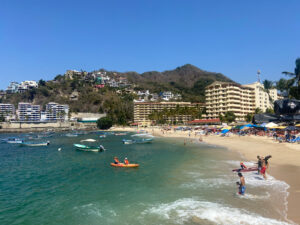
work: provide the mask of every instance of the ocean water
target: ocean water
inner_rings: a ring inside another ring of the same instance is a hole
[[[286,220],[288,184],[271,177],[266,181],[254,172],[244,173],[247,187],[245,196],[238,196],[236,183],[238,176],[230,171],[239,166],[240,156],[225,149],[199,143],[191,143],[183,144],[183,139],[172,139],[156,138],[152,144],[143,144],[123,145],[121,139],[130,137],[108,135],[106,139],[101,139],[95,134],[89,134],[76,137],[66,137],[62,134],[58,134],[45,140],[50,140],[51,145],[47,147],[22,147],[12,144],[0,144],[0,225],[6,225],[23,224],[21,225],[48,224],[81,225],[115,224],[134,225],[142,224],[151,225],[164,224],[168,225],[179,224],[231,224],[293,224]],[[76,151],[72,145],[85,138],[95,138],[108,150],[100,153],[93,153]],[[129,161],[139,163],[140,168],[113,168],[109,165],[115,155],[122,159],[127,156]],[[10,135],[1,134],[1,139]],[[22,134],[14,136],[25,136]]]

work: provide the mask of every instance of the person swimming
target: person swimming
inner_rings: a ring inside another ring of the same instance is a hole
[[[240,179],[240,182],[236,182],[237,185],[239,185],[239,192],[237,192],[241,195],[244,195],[245,193],[246,188],[245,184],[245,180],[242,174],[242,173],[239,172],[238,175]]]

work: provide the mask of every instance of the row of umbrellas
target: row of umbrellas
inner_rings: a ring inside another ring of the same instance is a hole
[[[246,130],[252,128],[272,129],[280,129],[284,130],[293,131],[299,129],[300,129],[300,124],[298,124],[295,126],[284,126],[276,124],[277,123],[269,122],[271,123],[266,123],[259,125],[252,124],[240,125],[234,127],[230,126],[226,126],[221,129],[221,133],[226,133],[230,130],[233,129]],[[220,126],[219,128],[221,128]]]

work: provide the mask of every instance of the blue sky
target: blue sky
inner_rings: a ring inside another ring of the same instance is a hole
[[[283,1],[276,0],[254,1],[227,0],[211,1],[171,0],[134,0],[85,1],[43,0],[0,0],[0,89],[6,88],[10,81],[53,79],[55,75],[62,74],[68,69],[82,69],[88,71],[101,68],[123,72],[128,71],[144,72],[151,70],[165,71],[189,63],[207,71],[220,72],[240,83],[248,83],[256,81],[256,70],[261,69],[263,79],[277,80],[282,76],[281,72],[285,70],[293,70],[295,59],[300,56],[300,1],[296,0]]]

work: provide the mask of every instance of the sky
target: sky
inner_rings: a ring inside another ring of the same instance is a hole
[[[194,0],[109,0],[105,1],[97,0],[34,0],[0,0],[0,89],[5,89],[11,81],[36,80],[42,79],[51,80],[58,74],[64,74],[66,70],[71,69],[90,71],[102,68],[121,72],[130,71],[136,71],[140,73],[153,70],[160,71],[169,70],[188,63],[192,64],[204,70],[221,73],[242,84],[255,82],[257,69],[261,70],[261,79],[277,80],[282,76],[281,71],[294,71],[296,57],[300,57],[300,0],[253,0],[249,1],[231,0]]]

